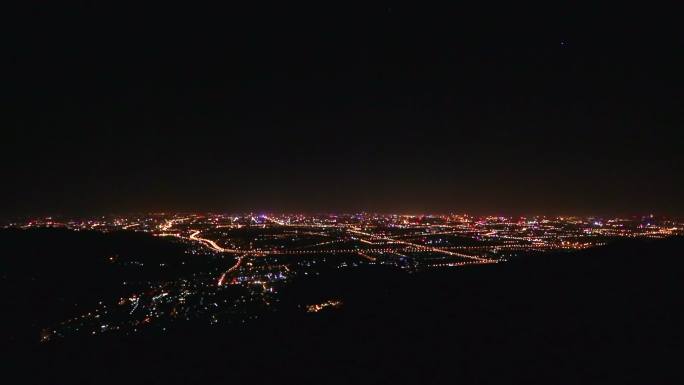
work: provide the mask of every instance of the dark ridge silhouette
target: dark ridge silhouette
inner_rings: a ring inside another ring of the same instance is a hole
[[[297,279],[283,290],[280,310],[239,327],[188,322],[168,333],[148,332],[131,336],[111,335],[65,339],[42,345],[35,342],[14,343],[8,363],[17,380],[12,383],[233,383],[344,384],[359,383],[564,384],[677,384],[684,379],[678,364],[682,357],[683,291],[684,237],[659,240],[620,240],[603,247],[570,253],[553,253],[531,256],[503,264],[409,273],[395,269],[375,267],[323,271],[317,278]],[[34,256],[32,274],[49,274],[57,265],[40,264],[39,254],[24,253],[44,246],[24,247],[25,242],[50,240],[70,247],[62,248],[48,247],[67,265],[70,258],[83,262],[88,255],[66,251],[85,241],[84,249],[111,251],[92,244],[126,244],[132,251],[149,241],[138,235],[49,232],[2,232],[3,246],[18,257]],[[31,281],[51,300],[90,282],[83,275],[89,268],[79,268],[81,281],[66,283],[67,267],[52,280]],[[313,314],[305,313],[301,306],[332,298],[344,300],[342,308]],[[17,287],[12,295],[3,296],[3,310],[11,303],[32,300],[33,291],[25,292]],[[26,314],[3,312],[5,319],[26,319],[39,310],[26,306]],[[182,259],[182,245],[154,239],[154,247],[176,249]],[[11,271],[3,270],[3,285]],[[99,272],[96,262],[90,274]],[[20,266],[32,266],[26,260]]]
[[[5,294],[1,302],[3,310],[1,341],[34,341],[40,329],[91,310],[101,300],[110,301],[140,289],[142,282],[172,279],[196,271],[209,269],[215,266],[223,266],[226,262],[210,256],[199,259],[186,253],[188,246],[172,239],[161,239],[144,233],[122,232],[103,233],[88,231],[77,232],[64,229],[43,228],[27,230],[9,229],[0,230],[1,260],[0,286]]]

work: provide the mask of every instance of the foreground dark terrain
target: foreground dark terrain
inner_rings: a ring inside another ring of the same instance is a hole
[[[182,322],[166,331],[151,330],[135,334],[82,335],[40,343],[41,329],[88,309],[86,305],[103,297],[121,296],[121,275],[135,281],[137,273],[151,279],[167,279],[214,263],[186,253],[182,244],[141,234],[123,232],[106,234],[43,229],[1,231],[2,253],[2,340],[6,383],[113,383],[341,383],[452,383],[475,384],[501,383],[580,384],[592,383],[675,384],[684,380],[680,367],[684,319],[682,283],[684,239],[678,236],[661,240],[618,240],[605,246],[568,253],[553,253],[519,258],[505,263],[409,273],[392,267],[368,266],[345,270],[325,270],[313,278],[296,279],[282,291],[278,309],[244,324],[211,325],[194,321]],[[107,262],[111,255],[123,258],[133,254],[165,262],[165,269],[132,270]],[[303,304],[318,303],[331,298],[343,299],[343,307],[312,313],[302,311]]]

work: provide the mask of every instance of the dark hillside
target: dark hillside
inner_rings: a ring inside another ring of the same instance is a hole
[[[78,232],[62,229],[35,229],[29,230],[5,229],[0,231],[0,288],[5,295],[0,301],[3,311],[1,341],[17,341],[36,340],[40,329],[91,309],[99,300],[110,301],[137,289],[141,282],[170,279],[211,267],[214,262],[210,257],[200,257],[185,253],[187,246],[171,239],[163,239],[140,233],[128,232],[99,233],[86,231]]]
[[[13,357],[23,378],[43,383],[317,383],[358,383],[567,384],[608,383],[631,384],[677,384],[684,378],[679,367],[682,354],[684,315],[683,300],[684,238],[673,238],[659,241],[625,240],[595,249],[565,254],[548,254],[496,265],[409,274],[398,270],[374,268],[327,271],[316,278],[296,281],[283,291],[282,310],[241,327],[188,323],[178,330],[162,335],[150,333],[126,337],[112,335],[22,346]],[[342,309],[309,314],[297,306],[335,297],[344,300]]]

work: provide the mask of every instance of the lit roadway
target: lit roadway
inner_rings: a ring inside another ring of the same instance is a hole
[[[362,235],[375,239],[387,241],[387,242],[403,244],[408,246],[413,247],[419,250],[436,252],[439,253],[443,253],[452,256],[456,256],[469,259],[475,260],[481,263],[496,263],[497,261],[484,258],[451,251],[440,248],[435,247],[431,247],[410,242],[401,240],[397,240],[392,238],[379,236],[372,234],[364,232],[354,228],[350,228],[348,231],[355,234]]]
[[[376,261],[376,258],[375,258],[364,253],[360,251],[357,251],[358,255],[366,259],[367,259],[372,262]]]
[[[222,286],[225,280],[226,276],[234,271],[239,268],[242,262],[243,258],[244,258],[249,255],[246,253],[236,258],[236,263],[228,269],[223,273],[221,275],[218,280],[217,285],[218,286]]]
[[[497,261],[485,258],[451,251],[440,248],[427,246],[406,241],[376,235],[360,231],[360,229],[353,227],[346,229],[351,233],[368,237],[372,239],[376,239],[394,243],[402,244],[414,249],[414,251],[427,251],[446,254],[451,256],[455,256],[476,261],[479,263],[497,263]],[[269,217],[265,217],[266,220],[281,225],[288,226],[284,222],[275,220]],[[362,254],[357,250],[353,251],[357,253],[364,258],[373,260],[368,255]],[[309,251],[309,253],[320,252],[318,251]],[[291,252],[287,254],[295,254]],[[371,250],[364,250],[368,252]],[[269,251],[264,253],[270,253]]]
[[[188,238],[179,234],[162,233],[157,236],[174,236],[199,242],[213,251],[221,253],[246,253],[238,258],[236,265],[223,274],[219,282],[223,282],[226,274],[239,267],[242,260],[245,256],[286,255],[327,254],[354,253],[370,261],[377,260],[369,253],[391,253],[399,251],[410,252],[433,252],[468,259],[476,263],[497,263],[497,260],[451,251],[455,248],[461,249],[484,250],[491,248],[491,246],[461,247],[434,247],[382,235],[378,235],[363,231],[359,227],[349,226],[345,228],[348,232],[366,238],[358,240],[365,243],[374,244],[370,241],[382,241],[392,244],[404,245],[400,248],[386,247],[382,248],[354,249],[298,250],[245,250],[226,248],[220,246],[213,240],[206,238],[200,237],[201,230],[193,230]],[[294,225],[268,217],[263,217],[268,221],[274,224],[287,227],[298,227]],[[165,230],[171,229],[174,224],[184,219],[167,220],[167,222],[159,228]],[[519,249],[521,245],[496,245],[494,249]],[[339,242],[340,239],[302,247],[309,248]],[[526,238],[505,236],[496,233],[496,237],[530,241]],[[537,247],[550,247],[553,245],[541,244]],[[328,235],[321,233],[311,233],[311,235]],[[332,227],[323,225],[320,227]],[[491,232],[485,235],[491,236]]]
[[[197,237],[201,233],[199,230],[195,230],[190,236],[189,239],[203,243],[211,249],[217,252],[240,252],[240,250],[228,249],[221,247],[214,241],[209,239]]]
[[[359,250],[355,249],[309,250],[262,250],[250,251],[255,256],[259,256],[284,254],[291,255],[314,254],[327,254],[354,253],[370,261],[374,261],[377,259],[365,253],[390,253],[398,251],[411,252],[435,252],[468,259],[472,260],[476,263],[497,263],[498,261],[490,259],[447,250],[443,248],[433,247],[423,245],[407,241],[377,235],[361,231],[357,228],[352,227],[347,229],[351,233],[364,236],[374,240],[380,240],[396,244],[400,244],[406,246],[400,250],[389,248],[379,248]],[[243,258],[250,253],[246,250],[230,249],[221,247],[214,241],[210,239],[199,237],[201,231],[193,230],[188,239],[199,242],[216,252],[226,253],[232,253],[247,252],[247,253],[238,258],[237,264],[232,268],[221,276],[219,280],[219,286],[222,284],[226,273],[232,271],[239,266]],[[282,226],[290,226],[282,222],[266,217],[267,220]],[[162,236],[175,236],[185,238],[177,234],[162,233],[157,235]],[[170,228],[169,224],[163,228],[167,229]]]

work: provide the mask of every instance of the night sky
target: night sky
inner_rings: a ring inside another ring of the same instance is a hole
[[[30,3],[8,13],[3,35],[2,106],[0,215],[88,214],[186,210],[308,212],[372,211],[387,212],[467,212],[475,214],[684,214],[684,139],[684,35],[678,10],[580,8],[555,2],[547,8],[509,9],[490,2],[478,8],[419,8],[388,4],[353,8],[341,4],[312,7],[271,6],[228,8],[128,8],[81,3],[78,8],[60,8],[44,2]]]

